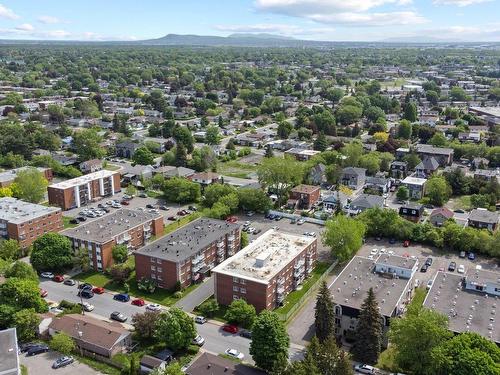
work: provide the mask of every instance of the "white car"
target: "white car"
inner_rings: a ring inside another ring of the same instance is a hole
[[[385,248],[381,248],[379,251],[380,254],[383,255],[381,254],[386,254],[386,252],[387,252]]]
[[[121,208],[121,204],[117,203],[113,203],[112,206],[114,208]]]
[[[54,278],[54,274],[51,272],[42,272],[41,275],[42,278],[52,279]]]
[[[91,304],[87,302],[83,302],[82,304],[81,302],[81,305],[84,311],[85,311],[89,312],[94,310],[94,305]]]
[[[355,366],[354,365],[354,370],[357,372],[365,374],[375,374],[375,367],[369,365],[363,364],[359,364]]]
[[[395,254],[393,250],[389,250],[388,253],[390,255],[394,255]]]
[[[301,225],[305,223],[305,220],[304,219],[300,219],[297,221],[297,225]]]
[[[192,344],[202,347],[205,341],[205,340],[202,336],[198,334],[192,341]]]
[[[201,316],[196,316],[194,320],[194,321],[199,324],[203,324],[208,320],[205,317]]]
[[[157,311],[161,310],[161,305],[154,303],[149,303],[151,304],[147,304],[145,308],[147,309],[145,310],[153,311]]]
[[[428,281],[427,284],[426,288],[427,290],[431,289],[431,288],[433,284],[433,280],[432,279]]]
[[[459,265],[459,266],[457,270],[457,272],[462,274],[465,273],[465,268],[463,264]]]
[[[235,349],[226,349],[225,354],[237,359],[242,360],[243,360],[244,356],[244,354]]]
[[[377,250],[379,249],[374,248],[370,251],[370,255],[375,256],[377,255],[379,251]]]
[[[57,307],[51,307],[50,309],[49,307],[49,312],[54,314],[56,315],[61,313],[65,310],[63,310]]]

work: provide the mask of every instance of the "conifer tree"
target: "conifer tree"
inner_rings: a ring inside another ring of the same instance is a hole
[[[376,363],[381,350],[382,332],[382,318],[378,310],[378,305],[372,288],[370,288],[368,294],[361,307],[358,323],[355,335],[355,343],[352,349],[353,356],[358,361],[365,363],[372,364]]]
[[[322,342],[330,336],[334,336],[335,331],[334,322],[334,307],[330,292],[325,281],[323,281],[318,292],[315,310],[315,321],[316,335],[319,341]]]

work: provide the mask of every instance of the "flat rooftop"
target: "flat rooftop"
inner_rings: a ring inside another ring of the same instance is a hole
[[[476,111],[484,114],[490,116],[496,117],[500,117],[500,107],[471,107],[470,110]]]
[[[417,262],[417,259],[395,255],[383,254],[379,256],[380,257],[376,260],[376,264],[377,263],[389,265],[405,269],[412,270]]]
[[[51,188],[64,189],[82,185],[97,179],[110,177],[118,173],[117,171],[101,170],[96,172],[85,175],[50,185]]]
[[[216,241],[220,240],[223,236],[239,228],[239,224],[229,223],[225,221],[208,218],[200,218],[155,241],[137,250],[135,254],[140,254],[174,262],[179,262],[188,259],[196,254]]]
[[[412,177],[408,176],[410,177],[406,177],[402,182],[404,184],[419,185],[423,185],[426,183],[427,179],[422,178]]]
[[[262,283],[267,283],[301,252],[309,245],[316,241],[316,237],[304,236],[278,231],[271,228],[243,249],[214,268],[212,271]]]
[[[26,202],[15,198],[5,197],[0,199],[0,219],[15,224],[19,224],[53,213],[59,212],[61,209],[57,207],[49,207],[37,204]]]
[[[136,227],[154,219],[160,218],[161,214],[126,209],[122,208],[113,212],[77,227],[64,230],[59,233],[72,238],[99,243],[104,243],[108,242],[118,235],[125,232],[130,229]]]
[[[409,282],[413,282],[411,279],[397,278],[390,278],[386,275],[373,272],[377,261],[359,256],[355,256],[335,279],[330,289],[334,303],[353,308],[360,309],[367,295],[369,289],[373,288],[374,293],[380,309],[380,313],[387,317],[391,317]],[[401,258],[402,263],[406,257],[392,256],[389,258],[381,258],[388,261],[396,262],[396,258]]]
[[[22,168],[18,168],[0,172],[0,183],[3,183],[11,181],[15,179],[18,173],[19,172],[23,170],[30,168],[28,167],[20,167]],[[42,173],[44,173],[48,168],[39,167],[35,168]]]
[[[439,271],[435,278],[433,284],[424,301],[424,306],[441,313],[448,317],[449,321],[448,326],[452,332],[460,333],[469,331],[477,333],[497,343],[500,343],[500,319],[498,316],[498,309],[500,306],[500,299],[482,292],[476,292],[464,289],[463,283],[464,277],[460,275]]]
[[[6,375],[18,375],[19,365],[18,352],[16,330],[15,328],[10,328],[5,330],[0,331],[0,373]]]

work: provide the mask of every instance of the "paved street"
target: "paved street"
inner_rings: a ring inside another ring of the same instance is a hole
[[[72,375],[76,374],[81,375],[97,375],[101,373],[84,364],[80,363],[76,361],[70,365],[57,369],[52,369],[52,363],[62,355],[52,351],[47,353],[43,353],[35,356],[28,357],[24,354],[20,354],[20,363],[26,367],[28,371],[28,375],[44,375],[49,374],[68,375]]]
[[[192,312],[196,306],[197,306],[214,294],[214,280],[210,277],[203,282],[203,284],[199,286],[193,291],[178,301],[175,305],[181,308],[187,312]]]

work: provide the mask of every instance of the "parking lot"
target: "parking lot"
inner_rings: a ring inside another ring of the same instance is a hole
[[[20,354],[20,363],[26,367],[29,375],[46,374],[71,375],[77,374],[82,375],[92,375],[101,374],[101,373],[84,364],[80,363],[76,361],[69,365],[58,369],[52,369],[52,365],[55,360],[61,356],[60,354],[50,351],[50,352],[28,357],[24,354]]]

